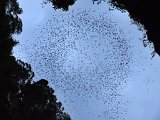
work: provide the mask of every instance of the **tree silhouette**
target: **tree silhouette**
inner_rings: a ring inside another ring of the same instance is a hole
[[[12,51],[12,47],[15,45],[16,45],[17,42],[13,39],[12,34],[17,33],[17,34],[21,33],[22,29],[22,24],[21,20],[18,16],[18,14],[22,13],[22,9],[19,8],[19,5],[16,0],[1,0],[0,3],[0,14],[1,18],[0,27],[1,28],[0,31],[0,55],[2,56],[11,55]]]
[[[115,6],[120,9],[123,10],[127,10],[129,12],[130,16],[134,21],[143,25],[146,31],[146,33],[148,37],[149,41],[153,43],[155,51],[156,52],[160,55],[160,37],[159,30],[160,32],[160,27],[159,20],[160,22],[159,9],[159,4],[157,0],[150,0],[152,1],[146,0],[129,0],[131,1],[123,0],[110,0],[110,1],[114,7]]]
[[[17,105],[13,108],[12,118],[14,119],[21,120],[52,120],[50,119],[57,120],[70,120],[70,116],[63,112],[62,104],[59,102],[57,102],[57,99],[55,95],[52,94],[54,94],[54,90],[48,86],[48,81],[41,79],[41,80],[32,84],[28,83],[23,87],[22,88],[18,96],[19,100]],[[21,110],[20,111],[22,112],[15,112],[17,111]],[[15,113],[20,113],[18,114]]]
[[[54,9],[61,9],[65,11],[66,11],[70,8],[68,7],[74,4],[76,0],[45,0],[45,3],[49,2],[52,3]]]
[[[9,120],[70,120],[70,116],[64,112],[63,113],[63,108],[61,103],[57,101],[57,99],[55,95],[54,94],[54,90],[48,86],[48,81],[43,79],[40,80],[36,82],[33,82],[34,73],[32,70],[30,65],[20,60],[16,60],[16,59],[12,54],[12,48],[18,43],[13,39],[12,35],[15,34],[20,34],[22,31],[22,22],[18,15],[22,13],[22,9],[20,8],[18,3],[17,0],[1,0],[0,3],[0,20],[1,18],[0,27],[0,111],[1,117],[0,119]]]
[[[18,96],[19,92],[23,86],[25,86],[26,83],[30,82],[34,75],[34,74],[31,70],[31,69],[30,65],[21,61],[16,61],[15,57],[11,56],[5,58],[0,60],[0,66],[1,64],[0,71],[0,106],[0,110],[3,114],[2,113],[1,117],[4,118],[8,119],[8,116],[11,120],[12,107],[16,105],[18,102]]]

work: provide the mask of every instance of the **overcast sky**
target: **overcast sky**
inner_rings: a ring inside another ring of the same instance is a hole
[[[69,8],[69,11],[65,12],[61,10],[54,10],[51,5],[41,5],[42,2],[38,0],[30,1],[32,0],[19,0],[20,4],[24,11],[21,16],[23,23],[23,32],[18,36],[16,36],[20,43],[14,49],[14,55],[18,58],[26,62],[30,63],[35,74],[35,80],[43,78],[49,80],[50,85],[55,89],[55,93],[60,101],[62,102],[65,109],[70,115],[73,120],[160,120],[160,93],[159,95],[160,87],[159,75],[160,67],[160,59],[158,55],[152,58],[153,47],[152,44],[145,47],[143,45],[143,37],[144,31],[139,31],[139,27],[133,24],[129,18],[127,12],[123,13],[115,9],[113,10],[109,10],[110,7],[107,3],[103,2],[99,5],[93,4],[91,0],[78,0],[74,5]]]

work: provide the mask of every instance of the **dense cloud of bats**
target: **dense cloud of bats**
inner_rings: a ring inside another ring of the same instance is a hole
[[[108,17],[107,13],[102,13],[98,14],[92,10],[85,10],[73,11],[71,12],[58,14],[54,13],[46,22],[38,26],[35,37],[34,41],[29,45],[31,49],[28,53],[28,57],[27,59],[33,63],[32,67],[36,70],[36,75],[38,75],[49,80],[51,85],[54,86],[55,91],[59,92],[67,102],[65,104],[69,106],[72,104],[72,112],[77,111],[82,111],[81,108],[84,104],[88,105],[87,104],[92,101],[93,102],[97,101],[101,103],[103,107],[96,119],[99,120],[121,120],[126,114],[125,102],[122,99],[122,95],[118,92],[127,84],[126,80],[131,71],[129,66],[132,60],[132,54],[130,50],[130,46],[128,42],[122,29],[118,27],[116,23]],[[90,113],[85,113],[90,115],[93,111],[86,106],[86,110]],[[83,116],[78,120],[86,120],[86,116],[82,114],[79,114]]]

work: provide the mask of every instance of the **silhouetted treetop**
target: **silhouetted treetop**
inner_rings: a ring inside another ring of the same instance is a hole
[[[47,0],[44,2],[48,2],[52,3],[54,9],[61,9],[65,11],[66,11],[70,8],[68,7],[74,4],[76,0]]]
[[[21,33],[22,29],[22,22],[20,18],[18,16],[21,12],[22,14],[22,10],[23,9],[19,8],[19,5],[16,0],[1,0],[0,3],[0,20],[1,18],[0,27],[0,57],[4,57],[8,55],[11,55],[12,53],[12,47],[18,43],[13,39],[12,35],[16,33],[17,34]]]
[[[22,8],[19,7],[19,2],[18,4],[17,0],[6,0],[7,4],[6,8],[6,12],[7,14],[11,14],[15,16],[17,16],[17,15],[22,13],[23,12]]]
[[[114,7],[115,6],[120,9],[123,10],[127,10],[129,13],[131,18],[138,23],[142,24],[147,32],[146,33],[149,40],[149,41],[153,43],[155,49],[155,53],[156,51],[160,56],[160,37],[159,30],[160,32],[160,27],[159,20],[160,22],[159,9],[160,11],[159,1],[157,0],[150,0],[152,1],[146,0],[129,0],[131,1],[123,0],[110,0],[110,1]]]
[[[0,65],[0,112],[5,114],[3,114],[2,113],[1,118],[12,120],[12,112],[15,111],[13,108],[18,105],[18,99],[19,99],[18,95],[22,88],[28,83],[30,83],[31,79],[33,78],[34,74],[31,69],[30,65],[19,60],[18,59],[18,63],[15,58],[16,57],[10,56],[3,58],[1,56]]]
[[[16,33],[18,34],[22,32],[22,22],[20,18],[17,16],[22,13],[22,8],[20,8],[18,3],[17,0],[7,0],[6,13],[6,22],[9,23],[10,27],[10,31],[11,30],[10,32],[13,34]]]
[[[54,94],[54,90],[50,87],[48,85],[48,81],[43,79],[42,79],[38,81],[33,83],[34,84],[26,84],[22,89],[20,94],[19,95],[20,100],[19,105],[21,109],[21,116],[23,120],[71,120],[68,114],[66,114],[63,110],[61,102],[58,102],[56,97]]]

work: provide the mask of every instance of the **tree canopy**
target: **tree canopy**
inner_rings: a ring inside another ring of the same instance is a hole
[[[160,22],[159,9],[159,5],[157,0],[150,0],[152,1],[146,0],[129,0],[131,1],[123,0],[110,0],[110,3],[118,8],[122,10],[127,10],[129,12],[130,16],[135,22],[139,23],[144,26],[144,28],[146,31],[147,36],[149,41],[153,43],[156,54],[157,52],[160,56],[160,37],[159,30],[160,32],[160,27],[159,20]]]
[[[62,103],[58,101],[55,95],[54,94],[54,90],[50,87],[48,85],[48,81],[43,79],[40,80],[36,82],[33,81],[34,73],[32,70],[30,65],[20,60],[16,60],[16,58],[12,55],[12,51],[13,47],[17,44],[16,40],[13,39],[13,34],[20,34],[22,31],[22,22],[18,15],[22,13],[22,9],[20,8],[18,3],[17,0],[1,0],[0,3],[0,20],[1,18],[0,27],[0,109],[1,117],[0,119],[9,120],[71,120],[70,116],[67,113],[63,112],[63,110]]]
[[[54,9],[61,9],[65,11],[66,11],[70,8],[68,7],[74,4],[76,0],[46,0],[43,2],[48,3],[46,2],[52,3]]]

